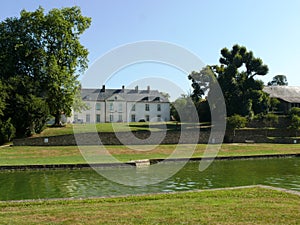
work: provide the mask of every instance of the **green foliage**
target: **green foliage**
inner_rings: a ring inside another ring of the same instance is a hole
[[[265,126],[270,127],[274,127],[279,122],[278,115],[277,115],[270,113],[263,116],[263,122]]]
[[[73,108],[74,112],[81,112],[81,111],[90,109],[90,107],[82,100],[81,93],[81,88],[79,87],[76,91],[73,101],[72,110]]]
[[[277,110],[279,105],[280,105],[280,101],[276,98],[270,98],[269,103],[269,109],[272,113],[273,112]]]
[[[160,93],[164,98],[169,99],[170,97],[169,93],[165,92],[160,92]]]
[[[291,108],[289,118],[290,116],[290,124],[289,128],[292,129],[296,131],[296,135],[297,137],[297,132],[300,128],[300,108],[296,107],[292,107],[294,108]]]
[[[209,104],[207,100],[199,100],[199,101],[195,103],[200,122],[211,122],[211,113]]]
[[[238,114],[244,116],[250,116],[257,113],[266,112],[268,107],[268,96],[262,91],[264,82],[254,79],[254,76],[267,74],[268,70],[267,66],[263,64],[262,60],[254,57],[252,51],[248,52],[246,48],[235,44],[230,51],[224,47],[221,51],[220,66],[214,66],[215,73],[217,74],[218,81],[222,89],[226,103],[228,117],[234,114]]]
[[[57,125],[60,121],[61,114],[70,115],[74,100],[79,88],[79,83],[77,79],[80,73],[87,68],[87,59],[88,51],[79,43],[79,37],[89,26],[91,22],[90,18],[82,16],[79,8],[75,7],[50,10],[46,15],[41,7],[33,12],[22,11],[19,18],[8,18],[4,21],[0,23],[0,89],[1,93],[0,104],[0,117],[4,121],[10,118],[13,125],[15,126],[17,135],[22,136],[41,132],[49,115],[55,116]],[[84,107],[83,104],[77,103],[77,108]]]
[[[292,108],[291,108],[289,113],[292,118],[293,115],[300,116],[300,108],[298,107],[294,107]]]
[[[12,137],[13,139],[15,135],[15,131],[16,131],[14,127],[11,122],[11,121],[10,117],[7,121],[3,122],[0,121],[0,144],[2,144],[6,142],[8,142],[12,140]]]
[[[197,114],[196,107],[191,98],[185,95],[182,95],[181,97],[177,99],[171,104],[171,108],[170,113],[171,111],[171,115],[176,121],[185,122],[198,122],[199,118]]]
[[[247,119],[246,118],[236,114],[227,118],[227,127],[232,130],[238,129],[239,128],[243,128],[245,127],[247,123]]]
[[[291,122],[290,129],[298,130],[300,127],[300,116],[296,115],[292,115],[291,118]]]
[[[231,50],[224,48],[221,50],[220,65],[208,66],[199,72],[193,72],[189,75],[189,79],[192,80],[193,94],[193,99],[198,99],[205,95],[210,96],[210,87],[217,80],[222,90],[226,104],[227,116],[231,116],[235,114],[251,117],[256,114],[261,113],[267,113],[269,106],[269,98],[267,94],[262,91],[264,86],[263,82],[259,80],[255,80],[254,77],[258,75],[266,75],[268,71],[267,65],[264,65],[261,59],[254,57],[252,51],[248,52],[246,48],[238,45],[234,45]],[[214,101],[218,101],[216,98]]]
[[[188,75],[188,79],[192,81],[193,92],[191,96],[192,98],[195,102],[199,101],[199,99],[203,99],[203,97],[209,90],[213,80],[215,79],[215,76],[210,66],[206,66],[199,71],[201,72],[192,71],[192,73]]]
[[[6,106],[6,102],[5,102],[8,96],[5,88],[2,82],[1,81],[0,79],[0,94],[1,92],[0,97],[0,117],[4,115],[4,110]]]
[[[268,82],[268,86],[286,86],[288,85],[287,78],[285,75],[277,75],[273,77],[272,81]]]
[[[43,29],[46,35],[43,37],[45,44],[47,57],[45,57],[46,66],[45,69],[45,75],[47,80],[46,85],[48,92],[46,95],[47,102],[50,110],[50,114],[55,117],[55,123],[59,125],[61,113],[70,116],[73,103],[73,101],[79,88],[79,83],[77,80],[78,76],[77,71],[82,72],[87,68],[87,61],[88,51],[80,44],[79,37],[90,25],[91,21],[90,19],[81,15],[81,10],[77,7],[71,7],[73,8],[55,9],[51,10],[48,14],[44,16],[44,23]]]
[[[35,96],[31,94],[29,95],[25,95],[15,94],[9,99],[8,103],[13,106],[6,109],[6,116],[10,116],[13,124],[16,128],[16,135],[20,137],[25,136],[29,136],[34,133],[40,133],[43,129],[49,115],[49,110],[47,105],[44,99]]]

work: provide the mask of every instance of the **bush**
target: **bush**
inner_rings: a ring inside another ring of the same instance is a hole
[[[300,116],[300,108],[296,107],[292,107],[294,108],[291,108],[289,113],[291,117],[294,115]]]
[[[267,127],[274,127],[277,123],[278,125],[278,116],[274,114],[270,114],[272,113],[268,114],[267,114],[263,116],[262,120],[263,124]]]
[[[0,121],[0,144],[2,144],[6,142],[8,142],[12,140],[13,137],[14,139],[15,133],[16,131],[14,126],[12,125],[10,117],[7,121],[3,122]]]
[[[292,115],[291,117],[290,124],[289,128],[293,130],[295,130],[295,135],[297,138],[298,134],[298,131],[300,127],[300,116],[296,115]]]
[[[292,115],[291,119],[291,123],[289,128],[291,129],[298,130],[300,127],[300,116],[296,115]]]
[[[246,118],[239,115],[236,115],[236,114],[232,116],[227,118],[227,127],[232,130],[239,128],[241,128],[245,127],[247,123],[247,119]]]

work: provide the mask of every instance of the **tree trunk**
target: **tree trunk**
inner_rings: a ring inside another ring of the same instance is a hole
[[[61,115],[58,111],[55,115],[55,124],[54,122],[53,126],[61,126],[61,121],[60,123],[61,117]]]

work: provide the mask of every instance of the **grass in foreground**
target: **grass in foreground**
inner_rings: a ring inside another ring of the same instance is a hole
[[[0,165],[19,165],[42,164],[71,164],[86,163],[86,162],[77,146],[61,146],[49,147],[27,146],[14,146],[12,147],[4,147],[0,148]],[[223,144],[221,149],[218,154],[218,156],[239,156],[256,155],[279,154],[283,154],[300,153],[300,144]],[[177,145],[160,145],[158,146],[133,146],[134,150],[131,146],[105,146],[106,150],[120,161],[124,162],[133,160],[144,159],[167,158],[173,153]],[[85,148],[89,150],[89,155],[94,162],[103,162],[101,156],[97,151],[99,151],[99,147],[95,146],[90,146]],[[206,144],[198,144],[194,152],[193,157],[202,157],[206,148]],[[185,157],[184,151],[192,149],[192,145],[180,145],[182,155],[181,153],[176,157]]]
[[[39,224],[43,223],[56,224],[299,224],[300,220],[299,208],[300,197],[298,196],[273,190],[269,190],[260,188],[251,188],[247,189],[223,190],[185,193],[167,194],[156,194],[141,196],[137,196],[78,200],[39,201],[33,202],[0,202],[0,212],[1,224]]]

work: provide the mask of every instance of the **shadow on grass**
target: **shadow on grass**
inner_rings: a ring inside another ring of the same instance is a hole
[[[149,130],[147,129],[164,130],[170,131],[187,130],[200,129],[202,130],[211,128],[209,123],[179,123],[173,122],[175,123],[148,123],[134,124],[130,124],[129,127],[140,130]]]

